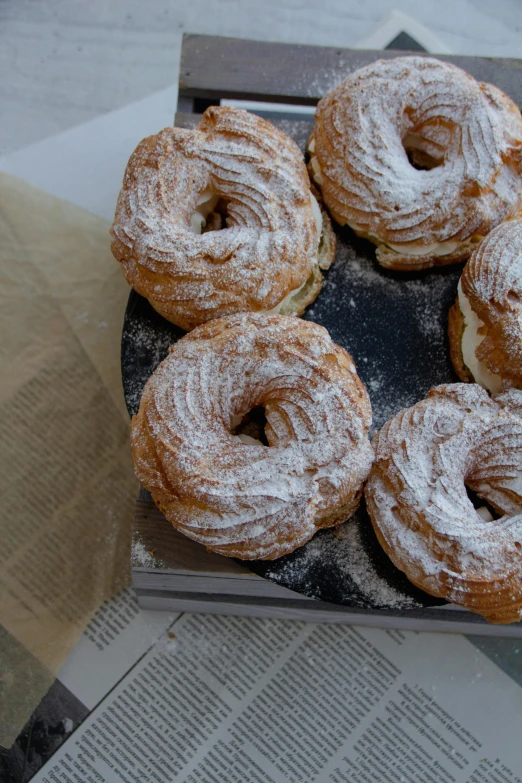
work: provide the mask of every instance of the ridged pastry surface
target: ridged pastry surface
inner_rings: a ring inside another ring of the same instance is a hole
[[[382,265],[404,270],[454,262],[468,257],[475,243],[502,221],[520,213],[522,205],[522,119],[519,110],[507,96],[492,85],[481,83],[455,66],[427,57],[402,57],[392,60],[378,61],[351,74],[319,102],[311,146],[324,200],[332,215],[341,225],[347,224],[379,245],[376,256]],[[422,171],[409,162],[407,151],[416,163],[435,167]]]
[[[483,323],[484,338],[476,350],[476,356],[493,373],[499,375],[505,388],[513,387],[522,388],[522,218],[504,223],[495,229],[481,244],[465,266],[461,279],[462,291],[468,299],[472,309]]]
[[[112,251],[121,265],[127,281],[165,317],[186,330],[217,317],[242,311],[263,311],[273,309],[292,291],[298,289],[312,277],[307,304],[316,296],[322,284],[318,264],[325,268],[333,261],[335,241],[330,228],[328,258],[318,259],[320,235],[312,204],[309,179],[301,152],[294,141],[267,121],[245,111],[229,107],[209,107],[196,129],[167,128],[141,142],[129,160],[118,201],[112,231]],[[226,226],[220,230],[193,233],[191,220],[203,195],[209,193],[218,196],[226,206]],[[328,232],[328,218],[324,212],[323,217]]]
[[[522,392],[511,391],[493,399],[477,384],[452,384],[432,388],[427,398],[393,417],[374,438],[375,460],[365,492],[368,510],[379,541],[396,566],[403,570],[411,581],[429,593],[466,607],[494,623],[509,623],[522,619],[522,418]],[[466,485],[488,502],[501,516],[486,522],[475,510],[466,492]]]
[[[307,542],[319,528],[332,526],[349,518],[357,508],[374,454],[367,435],[371,422],[370,401],[349,354],[333,342],[323,327],[288,316],[245,314],[218,319],[197,328],[177,342],[145,386],[138,414],[133,418],[131,440],[137,476],[174,527],[220,554],[248,559],[280,557]],[[232,434],[234,420],[257,406],[263,406],[267,421],[265,431],[269,446],[245,444]]]

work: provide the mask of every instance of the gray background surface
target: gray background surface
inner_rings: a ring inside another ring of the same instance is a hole
[[[186,32],[348,47],[367,35],[393,8],[408,13],[435,33],[454,53],[522,57],[522,1],[516,0],[306,0],[87,0],[0,0],[0,155],[16,150],[140,98],[177,81],[181,36]]]

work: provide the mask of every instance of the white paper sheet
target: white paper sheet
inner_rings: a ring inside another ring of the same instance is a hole
[[[451,50],[445,42],[424,25],[409,15],[397,9],[393,9],[374,26],[371,31],[354,45],[354,48],[363,49],[385,49],[402,31],[415,40],[429,52],[441,54],[450,54]]]
[[[146,98],[4,157],[0,158],[0,170],[15,175],[48,192],[112,221],[116,202],[126,165],[133,150],[143,138],[173,124],[177,97],[177,84],[158,92]]]

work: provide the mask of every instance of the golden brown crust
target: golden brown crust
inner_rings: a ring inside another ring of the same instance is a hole
[[[187,330],[214,318],[242,311],[268,311],[278,306],[290,292],[299,288],[312,276],[317,265],[320,234],[314,215],[309,180],[301,153],[295,142],[266,120],[247,112],[229,107],[209,107],[196,129],[167,128],[141,142],[129,160],[118,202],[112,230],[112,252],[121,265],[127,281],[166,318]],[[202,199],[209,199],[214,195],[222,200],[207,217],[207,229],[213,221],[217,229],[226,220],[225,229],[197,233],[191,222]],[[304,308],[320,290],[321,275],[315,274],[315,286],[310,286]],[[330,244],[334,239],[326,222],[324,230]]]
[[[323,283],[323,276],[320,270],[325,270],[329,268],[335,259],[336,239],[331,223],[330,219],[326,211],[322,208],[321,212],[322,218],[322,232],[318,250],[318,264],[314,266],[311,274],[302,289],[285,304],[281,305],[278,311],[280,315],[290,315],[299,316],[303,315],[306,309],[315,299],[321,290]]]
[[[367,437],[372,415],[369,399],[349,354],[331,341],[326,329],[304,320],[277,315],[244,314],[211,321],[195,329],[174,345],[167,359],[161,364],[145,386],[138,414],[133,418],[131,438],[136,474],[161,510],[177,529],[220,554],[247,559],[273,559],[289,553],[309,540],[317,530],[344,522],[357,508],[374,453]],[[270,447],[242,442],[231,433],[233,420],[257,406],[264,406],[267,422],[264,430]]]
[[[341,225],[347,224],[357,233],[378,245],[377,260],[387,268],[408,271],[455,263],[469,257],[474,245],[502,221],[522,214],[522,118],[519,110],[508,97],[494,86],[479,82],[457,67],[426,57],[401,57],[391,60],[375,62],[351,74],[319,102],[314,130],[307,147],[311,156],[307,169],[321,192],[331,215]]]
[[[328,214],[324,208],[321,209],[322,221],[322,233],[318,252],[319,260],[318,267],[323,270],[327,270],[331,266],[335,259],[336,241],[336,237]]]
[[[427,398],[390,419],[374,438],[375,459],[365,491],[367,508],[379,542],[393,562],[417,586],[429,593],[470,609],[494,623],[516,622],[522,618],[522,426],[522,392],[513,390],[492,400],[477,384],[453,384],[432,388]],[[466,493],[466,485],[500,514],[500,519],[486,521],[474,509]]]

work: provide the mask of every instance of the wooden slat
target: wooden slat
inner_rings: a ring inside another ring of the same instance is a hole
[[[312,105],[351,72],[376,60],[404,56],[405,51],[381,51],[353,50],[339,48],[265,42],[231,38],[197,35],[184,35],[183,40],[179,85],[180,97],[201,97],[218,99],[223,97],[264,100]],[[522,60],[507,58],[488,58],[438,54],[438,59],[454,63],[480,80],[493,83],[509,95],[518,105],[522,106]]]
[[[136,504],[134,526],[134,540],[146,546],[146,557],[143,561],[134,551],[131,563],[133,569],[142,568],[146,565],[147,569],[175,569],[236,575],[250,574],[247,568],[241,566],[233,560],[208,551],[204,546],[190,539],[176,530],[157,508],[148,493],[142,490]]]

